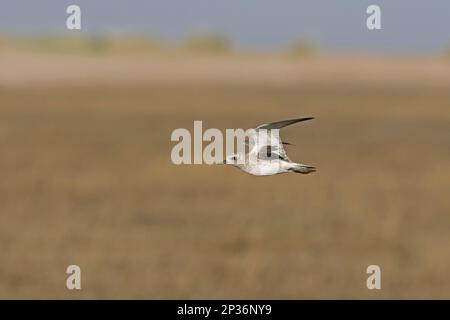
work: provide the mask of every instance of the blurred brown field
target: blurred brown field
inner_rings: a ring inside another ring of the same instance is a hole
[[[287,55],[241,55],[233,53],[211,55],[146,53],[141,55],[119,54],[91,55],[3,50],[0,56],[0,298],[198,298],[292,299],[311,298],[450,298],[450,90],[450,62],[424,57],[323,57],[297,58]],[[315,115],[314,121],[283,129],[283,138],[296,145],[287,147],[292,160],[316,165],[319,172],[308,175],[290,174],[267,177],[252,177],[231,167],[199,165],[172,165],[170,133],[177,128],[192,128],[194,120],[203,120],[204,128],[249,128],[264,122]],[[65,268],[72,263],[82,268],[82,291],[67,291]],[[382,291],[366,289],[366,268],[373,263],[382,268]]]

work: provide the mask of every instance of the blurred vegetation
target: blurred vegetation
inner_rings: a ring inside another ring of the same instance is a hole
[[[289,45],[288,50],[289,55],[296,57],[306,58],[314,56],[317,52],[317,48],[315,44],[311,41],[306,39],[298,39]]]
[[[99,36],[88,37],[70,36],[72,37],[54,35],[34,37],[10,37],[0,35],[0,49],[39,50],[66,53],[95,53],[138,52],[175,51],[202,53],[227,53],[232,50],[232,46],[231,42],[227,37],[219,35],[194,35],[188,37],[172,47],[167,46],[164,42],[156,38],[147,36],[138,36],[105,37]]]
[[[29,50],[38,50],[62,53],[109,53],[142,52],[146,53],[153,52],[185,52],[215,54],[229,53],[236,50],[232,42],[228,37],[218,34],[196,34],[188,36],[172,46],[168,46],[165,42],[155,37],[146,35],[112,36],[92,36],[88,37],[74,36],[49,35],[45,36],[12,36],[0,34],[0,50],[6,49]],[[290,44],[284,51],[290,56],[296,58],[307,58],[316,55],[318,51],[316,45],[312,41],[305,39],[298,39]],[[446,52],[446,56],[450,56],[450,47]]]
[[[37,50],[67,53],[86,53],[119,52],[140,52],[157,51],[163,49],[162,42],[152,37],[144,36],[116,37],[107,37],[95,36],[91,37],[63,36],[54,36],[27,37],[14,37],[0,36],[0,49],[7,49]]]
[[[181,49],[187,51],[199,52],[216,53],[226,53],[232,51],[232,45],[230,40],[226,37],[222,35],[210,35],[204,34],[206,35],[195,35],[191,36],[184,40],[180,48]]]
[[[444,50],[444,57],[450,60],[450,45],[445,49]]]

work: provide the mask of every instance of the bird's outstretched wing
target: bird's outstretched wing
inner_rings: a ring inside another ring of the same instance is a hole
[[[304,118],[301,118],[288,120],[284,120],[270,123],[259,125],[261,126],[256,127],[256,130],[261,129],[268,129],[266,130],[273,129],[280,129],[287,126],[300,122],[314,119],[314,117],[308,117]]]
[[[279,129],[296,123],[313,119],[313,117],[304,118],[286,120],[264,124],[257,127],[254,132],[249,138],[250,154],[255,155],[260,159],[279,159],[291,162],[283,147],[283,143],[279,134]]]

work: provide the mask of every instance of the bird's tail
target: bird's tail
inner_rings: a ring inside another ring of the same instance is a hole
[[[303,174],[307,174],[312,172],[316,172],[316,167],[309,165],[294,163],[293,163],[291,168],[290,171]]]

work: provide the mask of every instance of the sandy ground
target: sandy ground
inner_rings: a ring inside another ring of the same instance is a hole
[[[30,52],[3,50],[0,54],[0,86],[77,84],[92,85],[100,84],[119,85],[154,84],[187,84],[282,85],[315,84],[326,85],[339,84],[417,86],[424,85],[445,87],[450,85],[450,61],[444,58],[366,57],[320,57],[304,58],[265,54],[255,55],[187,55],[171,53],[167,54],[156,53],[152,54],[58,54],[46,52]]]

